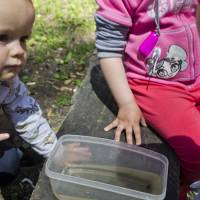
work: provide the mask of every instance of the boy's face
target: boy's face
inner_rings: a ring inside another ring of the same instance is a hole
[[[27,56],[26,44],[26,40],[28,39],[31,34],[33,24],[34,20],[34,10],[32,5],[29,0],[0,0],[0,81],[8,81],[14,78],[19,72],[22,68],[26,62]]]

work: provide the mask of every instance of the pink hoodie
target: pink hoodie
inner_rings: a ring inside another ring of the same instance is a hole
[[[155,31],[156,27],[154,19],[155,14],[154,9],[154,4],[155,0],[96,0],[99,6],[97,13],[107,19],[122,25],[129,27],[129,34],[126,47],[125,48],[124,63],[126,67],[128,77],[133,78],[148,79],[150,75],[152,81],[161,82],[169,84],[172,82],[176,82],[193,83],[200,74],[200,41],[196,24],[196,8],[198,4],[197,0],[159,0],[160,36],[158,42],[155,47],[146,59],[142,58],[138,50],[143,41],[147,38],[151,31]]]

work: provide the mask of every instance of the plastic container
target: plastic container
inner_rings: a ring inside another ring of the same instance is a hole
[[[60,200],[160,200],[164,199],[166,192],[168,168],[168,161],[166,157],[158,153],[136,146],[101,138],[76,135],[64,135],[59,139],[57,144],[46,163],[45,172],[50,179],[52,190],[56,197]]]

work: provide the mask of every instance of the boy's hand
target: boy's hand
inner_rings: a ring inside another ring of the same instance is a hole
[[[2,141],[7,139],[11,136],[7,133],[0,133],[0,141]]]
[[[104,129],[106,131],[108,131],[114,128],[116,128],[115,135],[115,139],[116,141],[120,141],[120,137],[124,129],[126,133],[127,144],[133,144],[133,132],[135,136],[136,145],[140,145],[141,143],[141,134],[140,123],[144,126],[146,127],[147,126],[144,118],[141,111],[137,105],[136,103],[132,102],[130,103],[129,103],[119,106],[119,110],[118,113],[117,118]]]
[[[78,163],[82,161],[88,161],[92,155],[90,151],[90,148],[88,147],[81,146],[80,143],[69,143],[71,144],[63,145],[61,149],[60,147],[60,152],[57,152],[56,159],[55,157],[55,162],[59,165],[77,164]]]
[[[70,164],[77,163],[81,161],[85,161],[89,160],[92,154],[91,153],[89,147],[83,147],[79,144],[81,143],[73,143],[69,144],[65,146],[64,145],[66,154],[65,160],[65,164]]]

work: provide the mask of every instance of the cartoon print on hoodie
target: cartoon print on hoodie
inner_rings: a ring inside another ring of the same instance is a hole
[[[170,9],[169,1],[167,0],[160,0],[159,3],[159,16],[161,17],[165,15]],[[154,6],[155,2],[154,0],[152,4],[148,6],[147,13],[148,16],[152,18],[156,17],[155,16]]]
[[[161,49],[159,48],[155,48],[155,50],[153,52],[152,57],[147,59],[147,67],[149,68],[148,75],[151,76],[160,78],[164,79],[168,79],[173,77],[177,75],[179,73],[177,72],[183,71],[187,68],[187,64],[186,60],[187,56],[186,52],[184,49],[177,45],[171,45],[169,48],[168,52],[166,57],[160,60],[159,59],[161,53]]]
[[[159,15],[160,17],[164,16],[167,12],[172,11],[175,13],[177,13],[181,11],[183,9],[187,7],[191,7],[191,6],[193,2],[192,0],[171,0],[173,1],[165,0],[159,0]],[[152,18],[156,17],[155,16],[155,14],[154,7],[155,1],[153,1],[153,3],[149,6],[147,10],[147,15]]]

